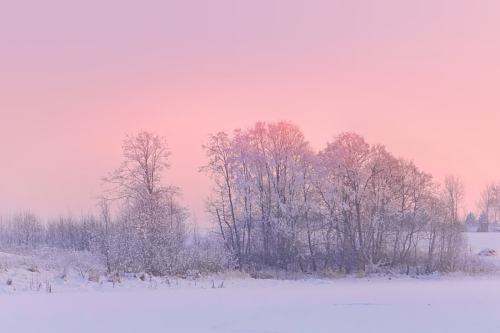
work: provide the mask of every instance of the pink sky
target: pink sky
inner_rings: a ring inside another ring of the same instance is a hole
[[[2,5],[0,11],[0,215],[28,208],[43,216],[71,213],[79,214],[92,209],[100,187],[100,178],[119,164],[124,134],[146,129],[167,136],[173,155],[168,180],[183,188],[183,202],[195,212],[199,221],[205,220],[203,201],[208,191],[208,181],[197,169],[205,162],[201,146],[210,132],[250,126],[256,121],[290,120],[300,126],[315,149],[321,149],[326,142],[342,131],[355,131],[365,136],[369,142],[385,144],[395,155],[412,159],[422,168],[441,180],[447,174],[458,174],[466,184],[466,207],[473,210],[483,185],[500,178],[500,27],[499,1],[208,1],[142,1],[134,5],[127,1],[82,1],[78,4],[50,1],[17,1]]]

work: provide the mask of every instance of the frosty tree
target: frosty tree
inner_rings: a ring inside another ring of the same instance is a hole
[[[178,192],[176,188],[163,182],[163,173],[169,166],[168,158],[170,154],[165,139],[152,133],[143,131],[135,136],[127,136],[123,144],[123,154],[124,160],[119,168],[105,178],[105,183],[111,185],[106,194],[119,202],[119,211],[117,231],[120,236],[115,247],[115,258],[123,270],[143,270],[152,274],[163,274],[175,270],[175,256],[181,249],[184,239],[184,224],[186,217],[186,213],[177,200]]]
[[[99,216],[63,217],[44,224],[31,214],[20,215],[0,226],[0,242],[7,245],[33,248],[45,244],[53,247],[94,253],[101,261],[108,274],[127,272],[144,272],[156,275],[183,274],[238,269],[253,272],[265,270],[366,272],[392,270],[408,274],[430,273],[436,271],[454,271],[464,267],[465,249],[458,213],[463,196],[463,187],[458,177],[447,177],[442,187],[412,162],[392,155],[381,145],[371,145],[362,136],[352,133],[343,133],[335,137],[319,152],[313,151],[299,128],[287,122],[269,123],[260,122],[247,129],[239,129],[230,134],[221,132],[211,135],[203,147],[208,160],[202,169],[212,180],[212,192],[207,201],[208,215],[215,227],[211,233],[203,235],[194,234],[190,243],[186,241],[186,211],[179,203],[177,188],[164,182],[163,176],[169,167],[169,151],[164,138],[148,132],[126,137],[123,144],[123,160],[119,167],[105,178],[106,190],[99,204]],[[483,192],[481,207],[485,221],[495,221],[500,215],[499,185],[491,185]]]
[[[204,148],[209,161],[203,169],[213,179],[213,192],[208,201],[208,210],[217,227],[216,231],[228,252],[235,258],[239,268],[255,270],[269,267],[287,270],[303,270],[334,269],[348,272],[373,270],[379,267],[397,267],[408,274],[412,270],[422,271],[451,270],[456,268],[461,248],[461,230],[457,222],[458,208],[464,191],[456,178],[447,178],[444,191],[436,191],[438,187],[430,175],[421,171],[410,161],[394,157],[382,145],[370,145],[359,135],[352,133],[342,133],[317,154],[312,151],[299,128],[289,122],[267,123],[258,123],[248,130],[236,130],[232,135],[222,132],[211,136]]]
[[[485,189],[481,193],[481,197],[479,203],[479,208],[484,215],[486,224],[491,223],[498,223],[500,219],[500,183],[492,183],[487,185]]]

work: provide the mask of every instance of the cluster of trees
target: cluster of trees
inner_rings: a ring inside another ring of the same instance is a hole
[[[98,229],[99,221],[91,215],[83,217],[77,219],[71,216],[63,217],[43,223],[37,216],[31,213],[26,212],[16,215],[10,219],[1,221],[0,226],[0,244],[4,247],[10,247],[29,248],[36,249],[41,246],[46,246],[68,250],[83,251],[90,251],[94,242],[96,233],[94,231]]]
[[[481,193],[481,197],[478,203],[479,218],[474,213],[470,212],[465,219],[465,223],[468,229],[475,230],[480,232],[497,231],[500,223],[500,184],[496,183],[489,183]]]
[[[281,122],[272,124],[258,123],[249,130],[236,130],[232,136],[222,132],[212,135],[204,147],[209,161],[203,169],[213,179],[213,192],[208,202],[208,210],[217,227],[220,238],[228,252],[232,254],[239,268],[256,270],[268,267],[290,270],[312,271],[330,269],[348,272],[369,270],[382,266],[403,268],[408,273],[411,269],[422,272],[457,270],[463,250],[462,226],[458,221],[458,208],[464,190],[456,177],[448,177],[442,190],[433,182],[432,177],[418,169],[411,161],[395,158],[382,145],[369,145],[361,136],[350,133],[341,134],[317,154],[313,151],[298,127],[288,123]]]
[[[169,168],[168,159],[170,153],[163,138],[148,132],[142,132],[135,136],[126,138],[123,145],[124,160],[121,166],[104,178],[104,193],[99,202],[99,214],[95,216],[91,215],[77,219],[70,216],[43,224],[35,215],[27,213],[18,215],[13,218],[0,224],[0,245],[8,246],[35,248],[45,246],[78,251],[90,251],[100,257],[108,273],[127,272],[144,272],[155,275],[179,274],[191,269],[207,271],[220,270],[228,266],[229,258],[210,237],[201,238],[194,235],[188,243],[187,211],[178,201],[178,188],[164,184],[162,179],[165,169]]]
[[[464,189],[457,177],[448,177],[442,188],[410,161],[394,157],[382,145],[370,145],[361,136],[350,133],[341,134],[319,152],[313,151],[299,128],[288,122],[258,123],[248,130],[236,130],[232,135],[222,132],[210,136],[204,148],[208,162],[201,169],[212,179],[213,191],[207,202],[207,210],[215,226],[211,232],[201,235],[189,232],[188,213],[178,200],[179,189],[164,183],[162,177],[169,165],[168,160],[170,153],[163,138],[148,132],[125,138],[123,146],[123,163],[104,179],[104,193],[99,202],[99,214],[76,219],[70,217],[42,223],[32,214],[22,214],[9,221],[0,224],[0,241],[3,246],[35,247],[47,246],[80,251],[89,251],[100,257],[108,272],[145,272],[156,275],[177,274],[188,270],[211,271],[235,268],[250,271],[273,269],[308,272],[330,270],[348,272],[371,271],[381,267],[409,272],[426,273],[459,269],[465,250],[461,233],[463,225],[458,222],[458,212]]]

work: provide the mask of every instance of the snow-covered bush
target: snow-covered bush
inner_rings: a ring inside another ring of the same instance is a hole
[[[233,269],[237,266],[233,256],[224,249],[223,245],[217,238],[210,234],[200,238],[185,246],[177,258],[178,273],[190,272],[197,271],[203,274],[220,272]]]

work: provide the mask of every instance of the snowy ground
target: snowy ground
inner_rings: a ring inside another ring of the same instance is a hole
[[[318,281],[235,281],[220,289],[189,287],[167,290],[104,292],[5,295],[0,297],[0,322],[2,332],[86,332],[266,332],[427,332],[499,332],[500,279],[486,279],[474,280],[469,278],[462,280],[345,280],[324,282]]]
[[[497,250],[500,254],[500,232],[490,232],[486,233],[476,232],[467,232],[466,235],[468,240],[469,245],[474,252],[478,252],[485,248],[491,248]]]
[[[310,280],[288,281],[218,278],[193,281],[178,279],[145,281],[131,278],[114,286],[108,282],[98,283],[90,282],[71,274],[67,280],[53,278],[46,272],[43,278],[52,283],[53,293],[47,293],[45,289],[34,290],[30,275],[43,274],[31,272],[23,273],[11,268],[0,274],[1,280],[9,273],[18,280],[19,288],[14,291],[12,286],[0,286],[0,333],[60,332],[197,332],[364,332],[455,332],[500,332],[500,275],[429,277],[423,279],[401,278],[357,278],[330,280]],[[500,249],[500,233],[469,235],[473,251],[478,252],[484,248]],[[29,260],[4,254],[11,264]],[[223,288],[218,288],[223,279]]]
[[[500,232],[491,232],[485,233],[471,232],[467,233],[468,242],[471,253],[476,254],[486,250],[494,250],[496,253],[496,255],[487,257],[482,257],[481,259],[485,264],[495,268],[500,272]],[[500,282],[500,276],[499,279]]]

